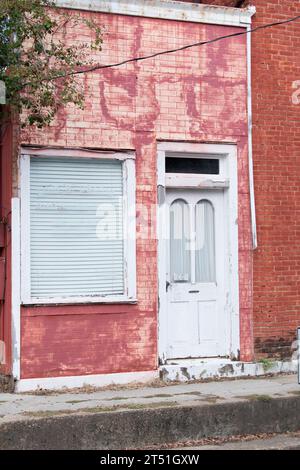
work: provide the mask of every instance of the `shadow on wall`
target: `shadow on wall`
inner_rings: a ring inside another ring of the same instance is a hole
[[[222,6],[239,8],[243,8],[249,5],[250,4],[250,0],[176,0],[174,1],[179,1],[187,3],[206,4],[211,5]]]

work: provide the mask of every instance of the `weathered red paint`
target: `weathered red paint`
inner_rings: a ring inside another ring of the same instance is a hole
[[[155,311],[142,311],[137,308],[104,308],[100,306],[91,313],[82,306],[81,310],[86,313],[77,313],[75,309],[68,313],[62,312],[54,314],[38,315],[23,314],[22,331],[23,354],[27,358],[22,368],[22,377],[45,377],[69,375],[139,371],[154,369],[156,365],[156,356],[153,341],[156,331]],[[34,348],[29,346],[35,344]]]
[[[253,355],[252,326],[252,266],[247,159],[246,37],[240,37],[207,47],[196,48],[150,60],[112,69],[96,71],[81,78],[87,92],[87,103],[83,111],[66,108],[59,113],[54,123],[46,131],[28,130],[22,136],[23,144],[69,147],[89,147],[101,149],[134,149],[136,153],[137,191],[137,305],[95,305],[22,307],[21,377],[26,378],[153,370],[157,368],[157,283],[157,240],[143,237],[144,226],[142,222],[145,210],[152,212],[150,231],[155,234],[156,175],[157,140],[200,142],[232,142],[237,144],[239,181],[239,255],[241,331],[241,359],[251,359]],[[95,14],[95,19],[109,28],[98,61],[104,64],[197,41],[201,37],[213,37],[234,32],[237,28],[103,14]],[[74,38],[74,32],[66,30],[63,38],[66,43]],[[76,36],[77,40],[88,31],[81,30]],[[151,219],[146,215],[149,225]]]
[[[0,249],[0,256],[5,259],[4,269],[0,273],[3,278],[0,282],[4,287],[5,301],[0,302],[0,340],[5,342],[5,360],[3,364],[0,364],[0,373],[7,374],[11,374],[12,360],[11,323],[11,252],[10,248],[11,244],[10,234],[11,212],[12,180],[12,160],[14,136],[13,135],[13,128],[8,122],[3,128],[3,132],[0,141],[0,218],[5,221],[4,228],[4,247]]]

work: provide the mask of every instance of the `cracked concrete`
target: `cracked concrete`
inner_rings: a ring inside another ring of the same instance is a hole
[[[176,447],[177,450],[199,451],[202,450],[300,450],[300,433],[293,434],[288,434],[273,436],[269,438],[242,440],[238,442],[228,442],[212,445],[202,445],[190,447],[184,447],[180,448]]]
[[[46,395],[12,394],[0,394],[0,449],[103,449],[142,448],[147,445],[156,445],[163,442],[173,443],[200,439],[204,437],[243,435],[257,433],[276,433],[300,430],[300,390],[296,374],[258,379],[248,379],[174,385],[169,385],[162,388],[150,387],[116,390],[100,390],[91,392],[78,390],[65,393]]]
[[[99,408],[104,410],[131,409],[135,406],[152,407],[157,403],[161,406],[172,404],[173,406],[194,405],[203,405],[214,402],[227,403],[244,400],[265,400],[269,397],[288,397],[300,395],[300,388],[295,375],[288,375],[252,380],[242,380],[173,385],[166,386],[161,389],[154,387],[147,387],[134,389],[112,390],[102,390],[91,392],[80,392],[80,388],[74,393],[69,392],[47,395],[21,394],[10,394],[6,393],[0,394],[0,424],[6,422],[22,419],[24,414],[33,413],[37,416],[38,412],[48,412],[60,414],[65,410],[69,412],[78,412],[82,410]]]

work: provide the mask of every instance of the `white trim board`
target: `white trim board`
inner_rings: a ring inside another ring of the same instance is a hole
[[[106,159],[121,160],[121,161],[130,159],[135,160],[136,158],[135,151],[119,151],[119,152],[107,150],[106,151],[98,150],[99,151],[93,150],[74,148],[56,148],[40,147],[42,148],[34,147],[21,147],[20,155],[22,155],[53,157],[62,157],[85,158],[101,158]]]
[[[110,385],[125,385],[131,383],[146,383],[158,378],[159,374],[158,370],[152,371],[132,372],[107,374],[87,375],[73,376],[53,377],[41,378],[21,379],[16,382],[15,391],[19,393],[43,389],[50,390],[57,390],[79,388],[87,385],[95,387],[102,387]]]
[[[54,0],[58,7],[115,14],[163,19],[190,22],[245,27],[251,23],[251,17],[255,14],[256,10],[254,6],[242,9],[238,8],[207,5],[168,0],[112,0],[108,1],[98,0]]]
[[[12,198],[11,205],[12,203],[12,346],[13,368],[13,377],[17,380],[20,376],[20,366],[21,344],[21,329],[20,306],[20,239],[21,235],[20,228],[20,198]]]

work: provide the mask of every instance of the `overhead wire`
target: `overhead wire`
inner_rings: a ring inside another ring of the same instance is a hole
[[[64,77],[92,72],[97,70],[101,70],[111,68],[119,67],[130,63],[142,61],[173,53],[183,51],[195,47],[203,46],[211,44],[227,39],[241,36],[250,34],[269,28],[291,23],[296,21],[300,19],[300,15],[289,18],[288,19],[270,23],[265,24],[248,29],[247,30],[216,37],[210,40],[200,41],[175,48],[157,52],[142,56],[135,57],[123,60],[123,61],[105,65],[97,64],[87,68],[72,71],[65,74],[61,74],[51,79],[55,79]]]

